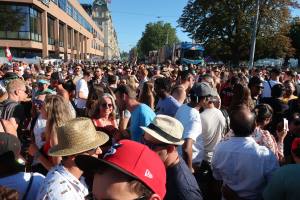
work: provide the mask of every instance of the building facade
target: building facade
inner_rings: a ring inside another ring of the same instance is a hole
[[[117,34],[114,27],[111,15],[106,2],[102,2],[101,4],[97,4],[94,2],[92,15],[93,19],[99,26],[102,30],[104,35],[104,59],[109,60],[116,59],[120,59],[120,52],[118,44]]]
[[[38,56],[44,58],[61,58],[65,60],[74,59],[88,59],[94,56],[104,58],[104,34],[98,26],[82,7],[77,0],[0,0],[0,48],[6,47],[10,47],[12,54],[16,57],[31,57]]]

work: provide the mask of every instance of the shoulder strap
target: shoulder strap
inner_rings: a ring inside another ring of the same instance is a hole
[[[28,195],[31,188],[34,177],[33,173],[31,171],[30,175],[31,175],[28,185],[26,189],[26,191],[22,199],[22,200],[26,200]]]
[[[1,118],[5,119],[9,119],[11,117],[13,110],[14,107],[18,105],[18,103],[17,102],[9,101],[5,103],[4,104],[2,108],[3,109],[1,114]]]
[[[270,83],[270,80],[267,81],[271,91],[272,87]]]
[[[7,133],[7,130],[5,125],[4,124],[3,119],[0,119],[0,122],[5,133]]]

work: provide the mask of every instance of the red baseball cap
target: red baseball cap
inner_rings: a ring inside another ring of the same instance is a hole
[[[154,193],[158,194],[162,198],[164,198],[166,191],[166,172],[165,167],[163,163],[157,154],[144,145],[130,140],[120,140],[119,142],[114,144],[105,155],[103,159],[98,159],[90,156],[84,155],[78,155],[75,160],[76,163],[79,168],[84,171],[90,171],[95,172],[95,170],[100,168],[104,165],[105,166],[109,166],[138,180],[142,182],[151,189]]]
[[[300,138],[295,138],[292,143],[292,147],[291,148],[292,152],[296,154],[298,156],[300,156],[300,155],[298,155],[300,152]]]

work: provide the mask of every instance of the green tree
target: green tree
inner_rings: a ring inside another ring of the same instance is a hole
[[[300,18],[298,17],[297,17],[293,19],[291,24],[290,37],[292,41],[292,44],[295,49],[295,55],[299,60],[300,62]]]
[[[123,51],[120,53],[120,57],[122,61],[128,61],[129,59],[129,53],[124,51]]]
[[[172,27],[170,23],[165,23],[161,21],[154,23],[148,23],[145,28],[145,30],[142,35],[142,36],[137,45],[139,54],[139,57],[143,57],[148,55],[148,52],[153,50],[157,50],[164,46],[166,44],[171,44],[176,43],[179,41],[176,35],[176,29]]]
[[[238,65],[241,60],[247,60],[249,56],[250,42],[253,19],[255,14],[256,0],[224,0],[220,1],[202,0],[189,0],[181,16],[178,21],[179,25],[196,41],[203,42],[208,52],[216,53],[210,56],[220,58],[226,62],[230,62],[234,65]],[[289,8],[294,1],[288,0],[260,0],[260,13],[257,36],[259,45],[258,48],[266,46],[265,41],[266,37],[269,40],[276,38],[280,43],[272,53],[277,54],[273,56],[283,56],[292,53],[290,41],[285,35],[288,31],[288,23],[290,15]],[[280,51],[277,47],[281,47]]]

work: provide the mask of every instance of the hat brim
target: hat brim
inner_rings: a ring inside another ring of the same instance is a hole
[[[119,166],[110,162],[106,161],[103,159],[99,159],[91,156],[85,155],[78,155],[77,157],[76,155],[75,162],[76,164],[79,168],[80,169],[85,172],[95,173],[99,170],[103,169],[107,167],[110,167],[133,178],[140,180],[138,177]]]
[[[100,146],[104,144],[109,140],[109,136],[106,134],[102,132],[98,131],[96,131],[97,134],[95,140],[92,142],[86,144],[82,144],[82,146],[79,145],[75,147],[66,147],[59,145],[60,144],[54,146],[49,150],[48,154],[51,156],[67,156],[74,155],[85,152],[92,149]]]
[[[141,126],[140,128],[153,137],[158,140],[162,142],[167,144],[178,145],[182,145],[184,142],[185,141],[181,139],[179,142],[173,142],[166,139],[160,135],[160,134],[153,130],[147,127],[145,127]]]

